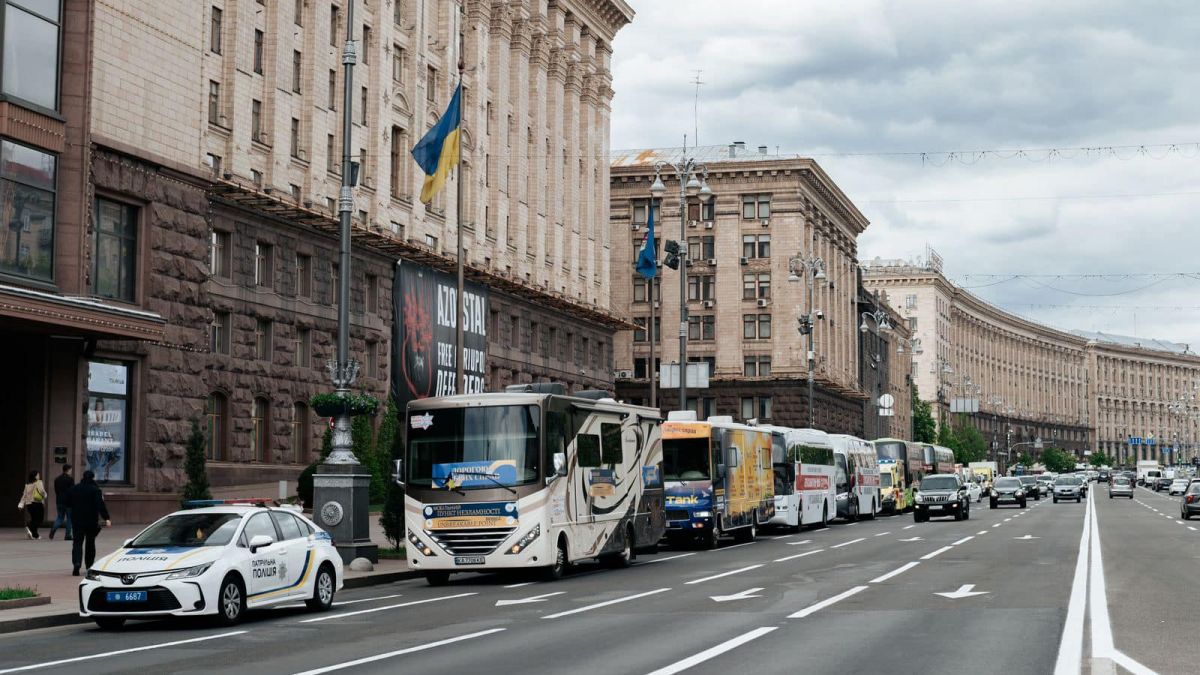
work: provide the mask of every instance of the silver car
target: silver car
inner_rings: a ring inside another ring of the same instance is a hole
[[[1083,486],[1082,481],[1079,477],[1072,475],[1062,475],[1055,479],[1053,490],[1053,501],[1056,503],[1062,500],[1072,500],[1078,503],[1082,501],[1083,495]]]
[[[1109,487],[1109,495],[1110,499],[1116,496],[1129,497],[1127,498],[1134,499],[1134,486],[1132,481],[1126,476],[1112,476]]]

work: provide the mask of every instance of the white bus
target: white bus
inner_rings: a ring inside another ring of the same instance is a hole
[[[810,429],[797,429],[763,425],[772,435],[772,462],[775,475],[775,514],[769,523],[797,530],[805,525],[819,525],[824,528],[837,514],[836,473],[832,441],[824,431]]]
[[[539,568],[547,578],[558,579],[573,561],[596,558],[615,566],[627,566],[639,548],[655,547],[665,530],[660,413],[655,409],[618,403],[601,391],[568,397],[561,385],[522,385],[505,392],[422,399],[409,402],[405,419],[407,436],[405,452],[397,473],[406,488],[404,509],[409,567],[423,572],[431,585],[445,584],[451,573]]]
[[[838,516],[848,521],[853,521],[859,518],[874,519],[881,509],[880,478],[875,448],[870,442],[850,435],[832,434],[829,438],[833,446],[836,475],[837,508]]]

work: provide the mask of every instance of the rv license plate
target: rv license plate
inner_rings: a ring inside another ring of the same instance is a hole
[[[485,564],[485,560],[483,556],[458,556],[454,558],[455,565],[480,565]]]
[[[122,592],[107,592],[107,601],[113,603],[136,602],[145,602],[147,599],[147,591],[124,591]]]

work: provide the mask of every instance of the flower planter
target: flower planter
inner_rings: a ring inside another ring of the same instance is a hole
[[[371,416],[375,415],[379,407],[379,400],[366,394],[351,394],[343,397],[336,394],[325,393],[314,395],[310,401],[310,406],[321,417],[334,417],[346,412],[352,416],[359,416],[364,415]]]
[[[51,600],[49,596],[39,596],[6,600],[0,600],[0,610],[22,608],[50,604]]]

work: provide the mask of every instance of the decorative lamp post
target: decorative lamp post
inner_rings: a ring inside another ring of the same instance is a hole
[[[789,259],[789,282],[794,283],[803,280],[807,286],[807,311],[797,318],[799,333],[807,336],[807,395],[809,419],[808,424],[809,428],[815,428],[814,382],[815,374],[815,319],[822,315],[815,308],[815,287],[817,282],[824,282],[827,278],[824,259],[801,252]]]

